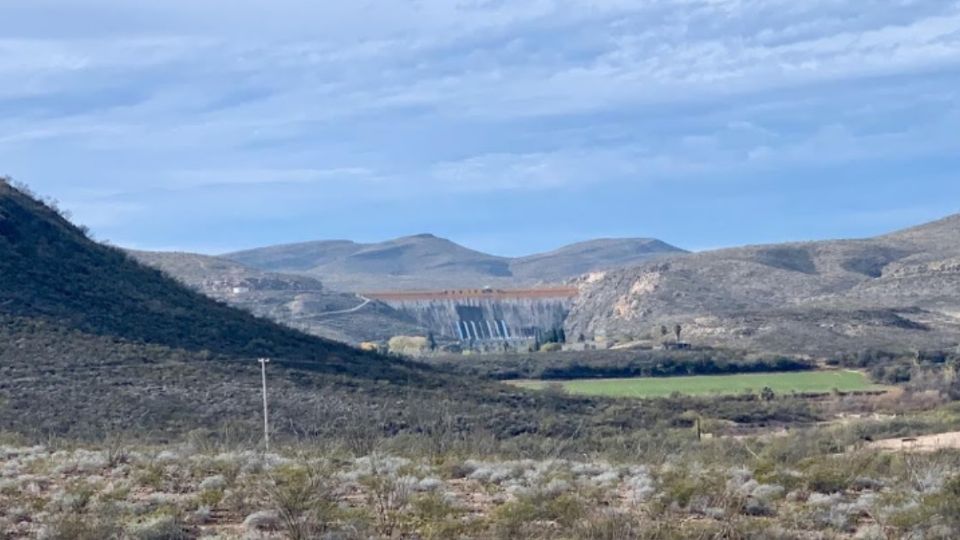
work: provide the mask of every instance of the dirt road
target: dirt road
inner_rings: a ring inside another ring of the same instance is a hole
[[[886,439],[875,441],[869,444],[868,448],[887,450],[921,452],[931,452],[942,449],[960,449],[960,432],[949,432],[943,433],[913,437]]]

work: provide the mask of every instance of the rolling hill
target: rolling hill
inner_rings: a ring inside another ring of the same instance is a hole
[[[301,275],[273,273],[256,270],[222,258],[190,253],[127,251],[141,263],[158,269],[204,295],[314,335],[345,343],[358,344],[365,341],[385,341],[396,335],[426,335],[427,331],[410,318],[382,303],[361,298],[354,294],[326,290],[318,279]]]
[[[425,433],[448,421],[464,432],[475,430],[504,437],[537,428],[543,415],[563,414],[570,424],[597,424],[597,411],[608,405],[587,399],[556,400],[517,392],[503,386],[357,350],[261,319],[193,291],[159,271],[142,265],[121,250],[95,243],[57,212],[4,180],[0,182],[0,373],[0,427],[33,439],[101,439],[120,436],[165,440],[176,439],[189,432],[229,439],[258,440],[260,385],[257,357],[270,356],[271,409],[277,432],[289,437],[318,437],[333,440],[373,440],[410,432]],[[310,281],[292,280],[299,286],[312,286]]]
[[[626,238],[622,239],[598,239],[572,244],[549,252],[522,257],[511,260],[510,268],[513,275],[524,279],[553,282],[563,281],[589,272],[636,265],[664,255],[684,253],[684,251],[659,240],[644,238]]]
[[[561,248],[552,252],[517,258],[500,257],[465,248],[451,241],[428,234],[423,234],[370,244],[362,244],[339,240],[274,246],[227,254],[222,257],[262,271],[302,274],[317,277],[332,289],[348,291],[498,287],[526,286],[563,281],[586,272],[635,264],[665,254],[683,252],[677,248],[656,240],[644,239],[610,239],[590,241]]]
[[[631,268],[584,276],[578,282],[582,292],[567,321],[568,334],[619,336],[638,338],[649,337],[663,324],[683,323],[686,337],[693,342],[757,350],[825,355],[874,347],[905,350],[956,346],[960,338],[960,216],[953,216],[937,222],[875,238],[741,247],[670,257]]]
[[[427,234],[367,245],[339,241],[271,247],[226,256],[259,269],[245,272],[283,271],[332,280],[344,289],[444,288],[489,285],[506,287],[573,280],[582,291],[565,323],[567,336],[599,336],[602,340],[658,342],[659,327],[682,323],[685,337],[693,343],[775,353],[801,353],[819,357],[877,348],[901,351],[955,347],[960,340],[960,216],[952,216],[939,221],[874,238],[748,246],[690,254],[653,239],[609,239],[584,242],[541,254],[511,259],[486,255]],[[386,305],[376,312],[366,309],[345,317],[319,318],[310,331],[337,339],[383,339],[368,334],[374,328],[396,333],[425,333]],[[265,310],[254,304],[244,307],[289,324],[293,320],[284,308]],[[205,275],[222,276],[226,271],[213,271]],[[325,291],[326,299],[341,294]],[[339,323],[340,331],[325,327]]]

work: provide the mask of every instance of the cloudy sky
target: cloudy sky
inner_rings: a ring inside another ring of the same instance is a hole
[[[428,231],[495,254],[522,254],[596,236],[652,236],[692,249],[748,243],[874,234],[960,211],[960,0],[456,0],[167,0],[159,3],[118,0],[2,0],[0,12],[0,170],[58,200],[99,237],[129,247],[219,252],[265,244],[327,238],[374,240]]]

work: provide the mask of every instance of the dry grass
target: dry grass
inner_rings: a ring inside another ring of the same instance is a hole
[[[899,537],[909,531],[925,531],[926,537],[937,538],[937,526],[953,531],[947,510],[954,507],[953,478],[960,478],[960,451],[920,453],[909,459],[868,447],[843,455],[826,454],[819,442],[839,435],[822,431],[774,438],[748,438],[708,441],[695,450],[657,455],[640,453],[625,461],[602,458],[518,460],[489,457],[475,460],[449,454],[426,457],[375,454],[362,457],[301,446],[266,455],[248,451],[199,448],[195,446],[74,448],[0,446],[0,538],[316,538],[331,532],[339,538],[686,538],[731,537],[846,538]]]

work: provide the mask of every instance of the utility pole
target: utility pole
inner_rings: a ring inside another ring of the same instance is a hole
[[[266,364],[270,362],[270,358],[259,358],[258,360],[261,366],[262,382],[263,412],[265,452],[269,452],[269,448],[270,444],[269,439],[268,408],[267,386],[266,379]]]

